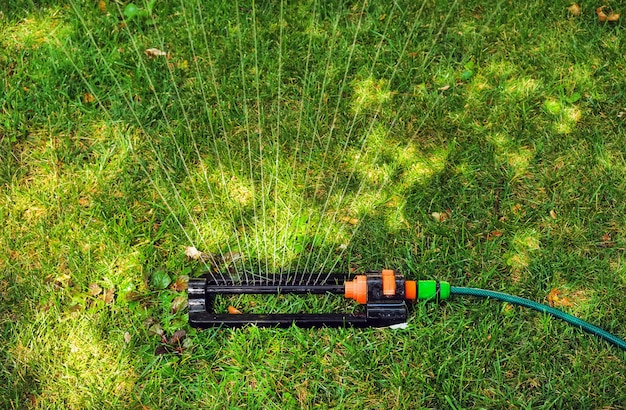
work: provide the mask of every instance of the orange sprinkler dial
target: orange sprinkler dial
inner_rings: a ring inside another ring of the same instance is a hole
[[[367,275],[356,275],[353,281],[345,281],[345,297],[355,299],[359,304],[363,304],[367,303]]]
[[[360,304],[364,304],[368,303],[368,275],[356,275],[352,281],[345,281],[345,297],[356,300]],[[383,296],[392,298],[398,294],[397,279],[402,279],[402,275],[397,278],[393,270],[382,270],[381,275],[377,277],[382,283],[382,294]],[[415,301],[417,298],[417,285],[416,281],[405,280],[404,283],[404,297],[406,300]]]

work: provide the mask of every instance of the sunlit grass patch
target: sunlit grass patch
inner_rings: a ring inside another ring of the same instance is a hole
[[[376,109],[386,102],[390,100],[392,95],[388,88],[388,81],[384,79],[377,79],[370,77],[360,80],[355,80],[353,84],[354,97],[352,101],[352,109],[355,113],[359,113],[363,110],[375,108]]]
[[[576,125],[580,120],[582,116],[582,113],[580,109],[574,106],[575,107],[567,107],[563,109],[559,109],[560,116],[554,123],[554,129],[556,133],[561,134],[568,134],[572,133],[575,129]]]
[[[527,98],[531,96],[536,93],[539,87],[539,83],[536,79],[530,78],[516,78],[508,81],[505,87],[505,91],[510,97],[514,99]]]
[[[623,152],[615,149],[611,147],[603,149],[598,153],[597,158],[598,163],[600,167],[608,171],[616,172],[618,176],[626,177],[626,159]]]
[[[496,153],[496,157],[500,163],[505,164],[513,170],[513,177],[520,177],[525,175],[529,170],[530,164],[535,154],[531,148],[527,147],[519,147],[517,143],[510,136],[500,132],[498,132],[487,135],[487,141],[494,145]]]
[[[427,154],[422,152],[416,144],[412,143],[398,153],[398,160],[403,168],[402,178],[401,180],[404,186],[410,187],[417,183],[423,183],[431,176],[436,173],[442,171],[445,166],[448,153],[449,153],[448,147],[440,147]]]
[[[128,401],[138,375],[134,370],[121,334],[102,335],[95,329],[91,320],[77,316],[68,317],[59,323],[56,317],[58,313],[54,308],[36,322],[21,329],[18,341],[10,350],[10,358],[18,367],[27,370],[23,377],[40,381],[39,388],[31,393],[30,402],[36,407],[43,407],[51,403],[62,402],[69,408],[82,408],[105,403],[114,404]]]
[[[54,39],[68,37],[72,32],[71,26],[65,23],[63,18],[64,12],[58,7],[45,9],[34,15],[28,16],[14,25],[5,26],[1,33],[3,38],[0,42],[7,47],[13,47],[17,49],[21,49],[27,47],[39,47],[45,44],[53,45],[56,44]]]

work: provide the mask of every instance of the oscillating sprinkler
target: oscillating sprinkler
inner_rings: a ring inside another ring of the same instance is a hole
[[[402,324],[407,322],[410,305],[419,300],[429,300],[440,301],[447,299],[452,295],[459,295],[489,298],[533,309],[554,316],[582,329],[626,350],[626,341],[598,327],[555,308],[523,298],[499,292],[481,289],[451,286],[448,282],[431,280],[407,280],[403,275],[392,270],[382,270],[352,277],[340,274],[330,274],[322,278],[317,278],[279,274],[243,281],[233,278],[208,274],[201,278],[190,279],[188,287],[189,324],[194,327],[202,328],[217,327],[239,327],[251,324],[262,326],[289,327],[293,325],[300,327],[382,327]],[[217,297],[244,294],[280,295],[285,294],[332,294],[341,295],[364,306],[364,311],[357,313],[320,313],[234,314],[215,312],[215,306]]]

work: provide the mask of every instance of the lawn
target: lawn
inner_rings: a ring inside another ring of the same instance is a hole
[[[491,408],[626,408],[626,354],[616,347],[546,315],[494,301],[457,297],[443,303],[416,303],[406,329],[195,329],[187,326],[185,281],[206,271],[238,275],[358,273],[392,267],[412,279],[440,279],[456,285],[493,289],[551,305],[626,338],[626,47],[623,17],[601,22],[595,9],[606,3],[586,3],[576,10],[570,1],[310,1],[278,2],[223,1],[11,0],[0,5],[0,336],[0,407],[5,408]],[[268,298],[238,297],[223,302],[242,311],[317,311],[356,308],[331,296],[277,297]],[[603,13],[626,13],[620,2],[608,1]],[[203,256],[189,257],[192,246]]]

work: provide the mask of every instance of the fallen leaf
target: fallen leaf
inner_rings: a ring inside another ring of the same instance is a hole
[[[597,245],[602,248],[610,248],[614,246],[615,244],[612,240],[611,234],[609,233],[604,233],[602,237],[602,242],[601,242]]]
[[[163,330],[160,325],[160,324],[157,323],[152,325],[149,329],[149,334],[156,335],[160,337],[163,343],[167,343],[167,339]]]
[[[431,213],[432,218],[436,221],[439,222],[443,222],[449,219],[451,215],[451,211],[452,210],[448,209],[442,212],[435,212]]]
[[[185,255],[190,258],[196,260],[200,258],[202,254],[202,253],[192,246],[189,246],[185,248]]]
[[[172,314],[176,314],[179,310],[183,309],[188,306],[187,305],[188,301],[186,296],[178,296],[172,301],[171,310]]]
[[[242,314],[242,312],[233,306],[229,306],[228,309],[228,313],[231,314]]]
[[[604,5],[596,9],[596,11],[598,18],[600,22],[615,22],[619,20],[620,14],[610,11],[608,15],[604,12],[604,9],[608,6]]]
[[[346,216],[340,218],[340,221],[347,223],[351,225],[355,225],[358,224],[359,220],[359,219]]]
[[[555,211],[553,210],[551,210],[550,213],[549,213],[552,219],[556,219],[557,217],[557,215]]]
[[[57,288],[66,287],[70,286],[72,283],[70,275],[66,274],[64,274],[57,276],[54,280],[54,284]]]
[[[110,289],[104,291],[102,295],[99,297],[107,304],[113,302],[115,294],[115,290],[114,288],[110,288]]]
[[[83,97],[83,102],[86,103],[91,103],[95,101],[95,97],[91,94],[87,92],[86,92]]]
[[[91,283],[88,287],[88,294],[93,297],[99,295],[103,290],[100,286],[95,283]]]
[[[572,306],[572,304],[567,296],[563,296],[563,292],[557,288],[553,288],[549,293],[547,298],[548,302],[551,307],[568,307]]]
[[[101,13],[106,14],[107,12],[106,2],[104,0],[100,0],[98,4],[98,9],[99,9]]]
[[[522,205],[518,203],[516,203],[512,208],[513,213],[514,213],[517,215],[523,215],[524,213]]]
[[[151,58],[155,58],[161,56],[167,56],[167,52],[160,50],[156,48],[149,48],[144,51],[145,55]]]
[[[198,250],[196,248],[192,246],[188,246],[185,251],[185,255],[194,260],[198,260],[202,262],[210,262],[215,264],[215,260],[212,255],[209,254]]]
[[[437,89],[441,91],[445,91],[449,89],[450,89],[451,86],[450,85],[446,85]]]
[[[502,236],[502,232],[498,230],[493,230],[495,231],[491,231],[487,236],[487,240],[492,240],[495,238],[500,237]]]
[[[576,3],[573,4],[567,8],[568,12],[573,16],[580,16],[581,12],[581,10],[580,6]]]
[[[130,343],[131,339],[131,336],[129,332],[125,332],[124,335],[124,340],[126,344]]]
[[[177,292],[179,292],[187,290],[188,286],[189,276],[187,275],[180,275],[176,280],[171,287],[171,289]]]
[[[169,353],[169,349],[165,346],[159,346],[155,349],[155,353],[154,354],[158,356],[159,355],[163,355]]]
[[[181,329],[179,330],[178,330],[172,335],[168,341],[168,344],[173,345],[180,344],[181,341],[185,338],[186,334],[185,330]]]

